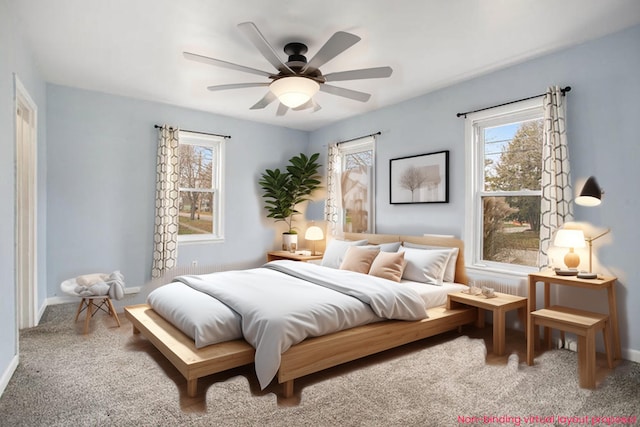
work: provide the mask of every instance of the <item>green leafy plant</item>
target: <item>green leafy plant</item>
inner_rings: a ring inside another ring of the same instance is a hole
[[[317,161],[320,153],[316,153],[308,157],[302,153],[291,158],[285,172],[278,169],[267,169],[261,176],[259,183],[264,192],[265,204],[265,209],[269,212],[267,217],[280,221],[284,221],[287,225],[289,234],[297,234],[292,225],[294,215],[301,213],[295,208],[299,203],[309,200],[309,196],[320,187],[318,171],[320,165]]]

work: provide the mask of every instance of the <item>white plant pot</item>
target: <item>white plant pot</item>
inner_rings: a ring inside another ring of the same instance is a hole
[[[291,252],[295,252],[297,248],[297,241],[298,235],[296,234],[291,234],[283,233],[282,236],[282,240],[283,244],[282,246],[283,250]]]

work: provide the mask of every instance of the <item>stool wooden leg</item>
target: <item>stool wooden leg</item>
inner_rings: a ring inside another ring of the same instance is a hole
[[[73,322],[77,322],[79,316],[82,310],[84,302],[85,301],[84,298],[82,298],[78,306],[77,312],[75,317],[75,321]]]
[[[109,307],[109,311],[110,313],[115,319],[119,328],[121,325],[115,309],[110,298],[106,298],[107,303]]]
[[[589,388],[595,388],[595,360],[596,356],[595,351],[595,333],[593,329],[589,329],[586,334],[586,336],[578,336],[578,366],[580,387]]]
[[[606,322],[602,330],[603,334],[603,339],[607,360],[607,365],[609,369],[613,369],[613,361],[611,344],[610,335],[610,322]]]
[[[91,299],[83,299],[83,301],[86,301],[87,308],[86,309],[86,315],[84,329],[84,334],[88,334],[90,320],[92,316],[92,307],[93,303]]]

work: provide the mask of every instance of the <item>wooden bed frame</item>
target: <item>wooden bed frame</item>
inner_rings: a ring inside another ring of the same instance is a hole
[[[407,321],[389,320],[361,326],[319,337],[309,338],[283,352],[277,379],[283,386],[283,397],[292,397],[294,390],[294,380],[306,375],[457,328],[476,320],[476,309],[471,307],[447,310],[444,305],[427,310],[429,318],[418,321]],[[125,307],[125,315],[132,322],[134,334],[142,333],[170,361],[187,380],[187,394],[191,397],[197,396],[197,378],[253,363],[256,350],[244,340],[229,341],[197,349],[193,340],[160,316],[147,304]],[[437,246],[456,247],[460,248],[456,265],[455,282],[466,284],[468,280],[464,269],[463,242],[457,239],[434,236],[414,236],[363,234],[348,234],[344,238],[351,240],[368,239],[370,244],[385,243],[398,241]]]

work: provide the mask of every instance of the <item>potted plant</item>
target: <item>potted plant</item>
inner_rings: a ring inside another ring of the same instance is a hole
[[[299,203],[306,201],[313,192],[320,187],[318,171],[320,165],[317,161],[319,153],[314,154],[309,157],[301,153],[290,159],[285,172],[278,169],[267,169],[261,176],[259,183],[264,192],[265,208],[268,212],[267,217],[286,223],[288,230],[283,233],[283,250],[289,250],[294,252],[297,245],[297,232],[293,226],[293,216],[300,213],[296,208]]]

